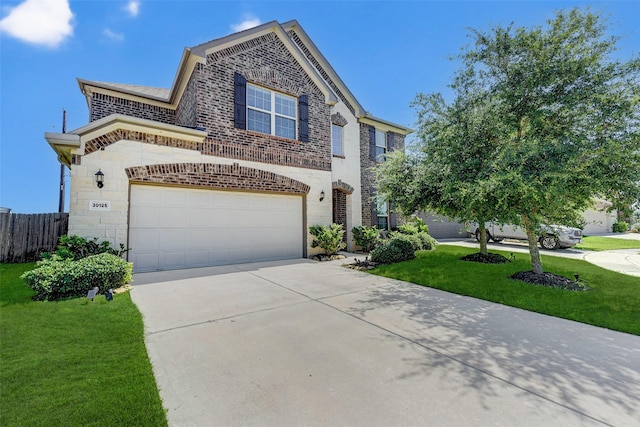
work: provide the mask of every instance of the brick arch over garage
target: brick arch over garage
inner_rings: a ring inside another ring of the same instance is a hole
[[[236,163],[232,164],[200,163],[171,163],[129,167],[125,171],[131,183],[151,183],[192,187],[276,193],[297,194],[303,195],[308,193],[310,189],[308,185],[288,177],[263,170],[241,166]]]

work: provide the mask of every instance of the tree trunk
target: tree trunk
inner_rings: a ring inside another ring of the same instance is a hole
[[[479,224],[480,236],[480,253],[484,255],[488,255],[487,238],[487,232],[486,227],[483,222]]]
[[[523,214],[523,220],[525,225],[529,247],[529,250],[532,267],[532,271],[536,274],[542,274],[543,270],[539,251],[538,244],[538,237],[535,233],[532,227],[530,220]]]

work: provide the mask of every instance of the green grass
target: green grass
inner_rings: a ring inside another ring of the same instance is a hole
[[[84,298],[55,302],[35,302],[30,299],[33,293],[18,276],[34,267],[34,263],[26,264],[0,264],[0,426],[52,426],[56,425],[99,426],[166,426],[167,422],[143,340],[143,325],[141,315],[128,293],[116,295],[113,301],[107,303],[103,296],[99,296],[92,302]]]
[[[395,264],[381,266],[371,271],[372,273],[447,291],[567,319],[633,334],[640,335],[640,278],[621,274],[600,268],[585,261],[549,256],[542,256],[543,267],[546,271],[572,278],[575,273],[593,290],[583,292],[567,291],[529,284],[508,278],[517,271],[532,270],[528,254],[516,254],[515,261],[504,264],[483,264],[461,261],[460,257],[477,251],[477,249],[443,245],[439,245],[435,251],[417,253],[417,259]],[[508,252],[492,251],[509,257]]]
[[[640,249],[640,240],[621,239],[617,238],[593,236],[585,236],[580,244],[575,246],[576,249],[596,251],[623,249]]]

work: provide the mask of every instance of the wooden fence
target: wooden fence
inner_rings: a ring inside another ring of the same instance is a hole
[[[15,263],[39,260],[41,253],[53,251],[57,245],[60,236],[67,234],[68,226],[68,213],[27,214],[0,213],[0,263]]]

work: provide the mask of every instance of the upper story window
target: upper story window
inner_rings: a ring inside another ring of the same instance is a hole
[[[375,131],[375,155],[376,161],[380,162],[384,162],[386,160],[387,144],[387,136],[386,132],[383,132],[377,129]]]
[[[296,139],[297,117],[297,107],[296,98],[273,91],[268,90],[251,84],[247,84],[247,129],[262,133],[274,135],[290,139]]]
[[[332,125],[331,132],[332,138],[332,155],[337,156],[344,157],[343,136],[343,127],[333,124]]]
[[[373,126],[369,126],[369,141],[370,145],[369,152],[369,160],[377,162],[385,162],[387,153],[394,150],[394,144],[395,136],[393,132],[385,132]]]
[[[275,135],[291,139],[297,139],[302,142],[309,142],[309,94],[302,94],[296,98],[255,85],[248,83],[245,77],[240,72],[234,72],[233,123],[234,128],[250,130],[270,135]]]

